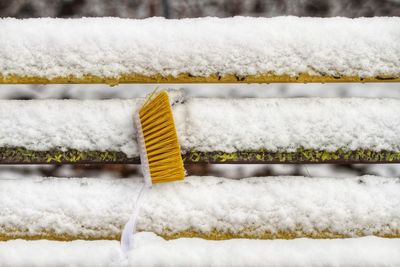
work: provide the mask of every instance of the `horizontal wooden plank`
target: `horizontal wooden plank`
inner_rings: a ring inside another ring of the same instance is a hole
[[[294,162],[338,162],[343,161],[364,162],[395,162],[400,146],[397,123],[400,119],[400,100],[392,99],[348,98],[343,99],[325,98],[295,98],[279,99],[273,98],[227,99],[187,98],[181,103],[173,104],[173,110],[182,151],[190,153],[184,156],[187,162],[208,162],[213,163],[226,162],[267,163]],[[0,156],[1,161],[5,163],[19,162],[58,163],[76,162],[81,163],[111,162],[122,163],[138,163],[139,152],[137,148],[137,132],[134,126],[132,117],[140,104],[141,99],[123,100],[64,100],[0,101],[0,148],[4,148]],[[171,101],[181,101],[181,95],[171,92]],[[339,156],[331,156],[330,151],[338,150]],[[324,150],[328,151],[318,151],[304,152],[305,149]],[[375,153],[384,150],[388,152]],[[346,153],[350,149],[355,151]]]
[[[400,163],[400,151],[376,151],[365,149],[352,150],[341,149],[334,151],[330,151],[307,149],[300,148],[293,152],[282,151],[280,152],[270,152],[266,150],[245,151],[241,151],[229,153],[220,151],[211,152],[193,151],[181,154],[185,164],[201,163],[220,164],[321,164],[330,163],[334,164],[379,163]],[[97,164],[101,163],[110,164],[140,164],[140,159],[137,157],[127,157],[123,152],[109,151],[81,151],[72,149],[63,151],[61,150],[39,151],[30,150],[22,147],[8,148],[4,147],[0,149],[0,164]]]
[[[372,176],[350,177],[255,177],[236,180],[209,176],[188,176],[184,182],[156,185],[147,193],[138,221],[138,231],[153,232],[168,239],[183,237],[199,237],[209,239],[251,238],[264,239],[287,239],[304,237],[321,238],[357,237],[369,235],[385,237],[400,237],[398,203],[400,199],[398,192],[400,188],[399,178],[389,178]],[[143,177],[135,177],[115,179],[36,177],[24,175],[18,179],[10,173],[2,173],[0,181],[0,215],[8,220],[0,220],[0,239],[6,240],[19,238],[64,240],[83,239],[119,239],[122,229],[133,209],[136,197],[143,184]]]
[[[205,233],[198,231],[184,231],[172,234],[158,234],[166,240],[171,240],[179,238],[200,238],[210,240],[227,240],[235,238],[261,239],[265,240],[282,239],[308,238],[319,239],[346,238],[353,238],[355,235],[339,233],[331,231],[322,231],[320,232],[314,231],[310,233],[307,229],[300,229],[295,231],[266,232],[259,234],[242,234],[240,235],[216,231]],[[44,230],[43,229],[40,234],[34,235],[22,232],[0,232],[0,241],[5,241],[17,239],[32,240],[41,240],[43,239],[61,241],[86,240],[120,240],[120,234],[112,235],[102,235],[100,234],[95,237],[91,236],[62,234]],[[374,233],[374,236],[386,238],[400,238],[400,231],[394,230],[389,233],[379,232]],[[255,231],[254,229],[243,229],[243,232],[247,232],[251,233]],[[368,236],[366,234],[360,234],[356,237]],[[90,229],[95,233],[97,229]]]
[[[399,18],[368,18],[354,19],[332,18],[248,18],[208,18],[181,20],[150,19],[146,20],[123,20],[116,18],[44,19],[21,20],[5,19],[0,22],[1,35],[8,37],[0,44],[0,53],[2,60],[0,66],[0,75],[7,76],[2,78],[3,83],[106,83],[110,84],[125,83],[154,83],[231,82],[258,83],[281,82],[361,82],[399,80],[400,70],[396,53],[398,49],[398,37],[392,33],[398,31]],[[38,38],[38,28],[42,29]],[[60,37],[60,28],[64,34]]]
[[[0,84],[102,84],[115,85],[127,83],[214,83],[340,83],[344,82],[349,83],[391,82],[400,82],[400,77],[370,77],[342,76],[316,75],[302,74],[294,76],[288,75],[283,75],[265,74],[245,76],[231,75],[227,75],[221,76],[217,74],[205,77],[195,76],[188,74],[181,74],[177,76],[163,76],[161,75],[147,76],[136,74],[128,74],[115,77],[104,77],[89,75],[85,75],[80,77],[70,76],[62,76],[51,78],[27,76],[17,76],[13,75],[7,76],[0,75]]]
[[[184,266],[188,267],[199,266],[217,267],[224,266],[236,267],[249,266],[273,266],[277,267],[290,266],[361,266],[365,267],[380,266],[399,266],[399,256],[400,239],[393,239],[369,237],[360,238],[320,240],[312,239],[268,241],[268,240],[243,240],[238,239],[215,242],[198,239],[168,241],[152,233],[146,232],[135,235],[135,248],[130,251],[125,258],[121,251],[121,247],[118,241],[78,241],[70,242],[48,241],[28,241],[16,240],[0,243],[0,266],[38,266],[42,267],[69,266],[89,267],[98,266],[123,266],[127,267],[146,266]]]

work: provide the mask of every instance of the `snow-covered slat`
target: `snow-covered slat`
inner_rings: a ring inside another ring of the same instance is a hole
[[[236,180],[212,177],[188,177],[184,182],[156,185],[146,194],[138,221],[138,231],[150,231],[169,239],[183,237],[200,237],[208,239],[225,239],[241,237],[263,239],[289,239],[298,237],[327,238],[359,237],[369,235],[384,237],[400,237],[400,178],[387,178],[371,176],[350,178],[265,177]],[[143,182],[141,178],[110,179],[80,178],[45,178],[17,177],[3,175],[0,180],[0,241],[19,238],[28,239],[51,239],[58,240],[91,239],[118,239],[122,228],[133,209],[138,192]]]
[[[0,83],[182,83],[211,82],[216,83],[239,82],[247,83],[294,82],[381,82],[400,81],[400,17],[364,18],[309,18],[287,17],[265,18],[236,17],[234,18],[205,18],[174,20],[155,18],[136,20],[112,18],[52,19],[28,19],[22,20],[6,18],[0,20]]]
[[[277,99],[273,98],[245,99],[220,99],[182,98],[180,94],[171,93],[174,115],[185,162],[240,163],[318,163],[365,162],[369,163],[400,162],[400,99],[351,98],[347,99],[311,98]],[[139,163],[135,129],[132,121],[141,99],[126,100],[62,100],[0,101],[0,163],[93,163],[106,162]]]
[[[180,239],[167,241],[150,233],[140,233],[136,235],[135,248],[129,253],[128,258],[124,257],[117,241],[82,241],[62,242],[41,240],[37,241],[14,240],[0,243],[0,266],[29,266],[33,267],[62,266],[100,267],[159,266],[197,266],[223,266],[242,267],[249,266],[253,267],[272,266],[280,267],[333,266],[339,267],[358,266],[370,267],[375,266],[400,266],[400,254],[398,250],[400,246],[400,239],[388,239],[373,237],[367,237],[348,239],[322,240],[308,239],[286,240],[259,240],[237,239],[221,241],[213,241],[198,239]]]

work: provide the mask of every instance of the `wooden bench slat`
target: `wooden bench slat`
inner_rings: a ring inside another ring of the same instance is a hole
[[[400,212],[398,205],[400,198],[398,191],[400,187],[399,178],[390,178],[371,176],[334,178],[330,177],[257,177],[235,180],[223,178],[190,176],[183,182],[165,184],[153,187],[147,194],[138,221],[138,231],[150,231],[169,239],[183,237],[200,237],[208,239],[225,239],[243,237],[265,239],[287,239],[304,237],[317,238],[331,238],[373,235],[385,237],[400,237]],[[7,220],[0,221],[0,240],[20,238],[31,239],[42,238],[60,240],[85,239],[118,239],[122,228],[133,209],[135,197],[143,184],[143,177],[114,179],[35,177],[24,176],[17,178],[9,174],[2,174],[0,181],[0,215]]]
[[[264,149],[260,150],[246,151],[239,151],[231,153],[219,151],[212,152],[192,151],[182,154],[183,159],[185,164],[205,163],[220,164],[324,164],[328,163],[335,164],[354,164],[365,163],[369,164],[380,163],[400,163],[400,151],[376,151],[365,149],[352,150],[340,149],[334,152],[330,151],[307,149],[301,149],[294,152],[280,151],[282,152],[270,152]],[[0,148],[0,164],[140,164],[140,157],[129,157],[121,151],[81,151],[73,149],[66,150],[35,151],[20,147],[16,148],[3,148]]]
[[[204,77],[185,74],[174,76],[163,76],[161,75],[147,76],[136,74],[129,74],[116,77],[103,77],[90,75],[86,75],[81,77],[67,76],[63,76],[52,78],[24,76],[0,76],[0,84],[107,84],[112,86],[120,84],[132,83],[143,84],[149,83],[154,84],[158,83],[165,84],[194,83],[215,83],[219,84],[240,83],[357,83],[400,82],[400,76],[388,77],[378,77],[337,76],[321,75],[316,75],[302,74],[294,76],[286,75],[278,75],[268,74],[244,76],[230,75],[221,76],[215,75]]]
[[[128,83],[218,83],[327,82],[384,82],[400,80],[400,67],[397,56],[399,39],[395,33],[399,31],[400,19],[396,17],[384,18],[379,17],[350,19],[346,18],[307,18],[289,17],[267,18],[233,17],[235,18],[201,18],[181,20],[167,20],[160,18],[137,20],[109,18],[53,19],[49,18],[22,20],[6,18],[0,20],[0,36],[4,36],[0,42],[0,83],[105,83],[109,84]]]
[[[186,98],[178,92],[170,92],[171,101],[175,102],[173,109],[178,134],[185,163],[203,162],[216,163],[374,163],[400,162],[400,140],[398,136],[398,122],[400,118],[400,101],[395,99],[369,99],[357,98],[345,99],[323,98],[299,98],[277,99],[273,98],[253,99],[218,99]],[[0,162],[9,164],[26,163],[36,164],[43,163],[139,163],[136,132],[133,122],[133,117],[142,99],[130,99],[128,100],[32,100],[28,101],[8,100],[0,100]]]

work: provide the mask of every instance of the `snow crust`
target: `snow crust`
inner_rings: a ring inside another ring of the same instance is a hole
[[[219,151],[229,152],[260,149],[293,151],[300,147],[333,151],[342,148],[353,150],[361,148],[379,151],[383,150],[400,151],[400,136],[397,131],[400,127],[400,99],[379,99],[357,98],[342,99],[334,98],[302,98],[286,99],[272,98],[250,99],[220,99],[184,98],[178,93],[171,93],[171,102],[185,101],[174,105],[174,115],[182,150]],[[0,100],[0,147],[10,147],[21,146],[32,150],[69,149],[111,151],[120,151],[130,156],[138,156],[135,130],[133,120],[133,115],[142,99],[124,100],[34,100],[28,101],[16,100],[12,101]]]
[[[82,150],[121,151],[129,155],[138,155],[135,129],[133,123],[133,116],[140,99],[123,101],[115,100],[93,101],[65,100],[25,101],[17,100],[12,101],[0,100],[0,147],[17,147],[21,146],[30,149],[42,151],[58,148],[63,150],[69,148]]]
[[[126,74],[176,76],[183,73],[199,76],[234,74],[240,76],[268,73],[295,75],[301,73],[320,75],[373,77],[378,76],[400,76],[400,17],[354,18],[310,18],[288,17],[262,18],[235,17],[233,18],[206,18],[171,20],[160,18],[152,18],[140,20],[109,18],[54,19],[46,18],[21,20],[10,18],[0,19],[0,74],[4,76],[13,75],[46,77],[94,75],[104,77],[116,77]]]
[[[400,266],[400,254],[398,250],[400,246],[400,239],[388,239],[373,237],[368,237],[348,239],[320,240],[305,239],[287,240],[261,240],[235,239],[223,241],[211,241],[194,238],[190,240],[186,238],[168,241],[161,238],[152,233],[144,232],[136,234],[135,247],[126,260],[123,256],[117,241],[74,241],[70,242],[14,240],[0,243],[0,265],[17,267],[28,266],[32,267],[61,266],[135,266],[139,267],[164,266],[241,266],[283,266],[287,267],[308,266],[340,267],[365,266]]]
[[[145,197],[138,223],[138,231],[149,231],[165,236],[186,231],[207,235],[213,231],[239,236],[261,237],[264,233],[291,232],[301,231],[311,236],[323,231],[349,236],[380,234],[393,234],[400,230],[400,179],[370,176],[343,178],[270,177],[235,180],[212,177],[196,177],[192,176],[181,182],[157,185],[152,188]],[[10,175],[0,178],[0,233],[27,237],[52,232],[56,235],[81,236],[88,238],[117,237],[133,209],[138,192],[142,184],[142,179],[47,178],[14,177]]]
[[[396,99],[372,99],[352,98],[348,99],[310,98],[281,99],[277,98],[263,99],[199,99],[188,100],[185,118],[186,125],[178,121],[178,128],[185,133],[181,138],[184,148],[195,148],[201,151],[222,151],[229,152],[258,149],[293,151],[300,147],[333,151],[343,147],[353,151],[359,148],[378,150],[389,150],[398,151],[400,147],[400,138],[398,131],[400,124],[400,101]],[[183,130],[182,125],[186,126]]]
[[[211,241],[195,238],[191,239],[187,238],[167,241],[150,233],[142,233],[137,236],[137,247],[133,249],[129,256],[130,264],[134,266],[248,266],[285,266],[289,267],[304,266],[394,266],[400,264],[400,239],[386,239],[370,237],[347,239],[325,240],[300,239],[290,240],[259,240],[237,239],[222,241]]]
[[[95,241],[90,241],[78,240],[70,242],[61,242],[45,240],[30,241],[22,240],[13,240],[5,242],[0,242],[0,266],[9,267],[65,267],[69,266],[90,267],[117,267],[128,266],[117,241],[108,241],[103,240]]]

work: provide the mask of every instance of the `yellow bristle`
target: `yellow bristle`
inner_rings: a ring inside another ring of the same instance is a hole
[[[139,112],[139,118],[144,141],[147,159],[147,162],[152,183],[158,183],[175,181],[184,179],[185,174],[181,154],[180,147],[173,118],[172,111],[167,93],[163,91],[154,96],[152,95],[145,103]]]

